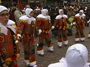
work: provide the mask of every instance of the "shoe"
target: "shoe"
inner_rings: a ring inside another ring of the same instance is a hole
[[[43,57],[45,55],[43,54],[38,54],[38,55]]]
[[[84,40],[81,40],[81,42],[84,42]]]
[[[60,48],[62,48],[62,46],[57,46]]]
[[[66,46],[68,46],[68,44],[63,44]]]
[[[75,41],[75,43],[79,43],[81,41]]]
[[[27,67],[37,67],[37,65],[31,66],[30,65]]]
[[[55,51],[53,50],[54,51],[49,50],[47,52],[53,53]]]

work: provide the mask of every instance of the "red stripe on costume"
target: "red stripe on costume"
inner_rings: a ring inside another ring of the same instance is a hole
[[[58,42],[62,42],[62,39],[58,39]]]
[[[13,56],[12,59],[13,60],[17,60],[17,56]]]
[[[40,26],[41,24],[41,22],[38,22],[37,21],[36,26]]]
[[[4,37],[0,36],[0,42],[4,42]]]
[[[18,28],[19,29],[21,29],[23,26],[23,24],[20,24]]]
[[[29,60],[29,56],[25,56],[25,60]]]

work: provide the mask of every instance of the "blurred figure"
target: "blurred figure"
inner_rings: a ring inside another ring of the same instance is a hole
[[[18,56],[20,52],[20,49],[18,43],[19,38],[18,37],[15,29],[10,25],[7,23],[11,23],[13,22],[9,20],[9,12],[7,8],[1,5],[0,6],[0,61],[1,59],[0,66],[3,67],[18,67],[17,60],[18,60]]]
[[[68,44],[67,31],[67,24],[71,24],[70,23],[68,19],[68,16],[64,14],[64,10],[62,9],[59,10],[59,15],[57,15],[55,19],[56,21],[53,27],[52,25],[52,29],[53,28],[57,27],[58,29],[58,47],[62,47],[63,42],[64,40],[64,45],[67,46]]]
[[[17,27],[14,21],[9,19],[8,23],[6,24],[11,26],[15,29],[17,29]]]
[[[55,6],[51,6],[51,10],[49,12],[50,18],[51,16],[51,20],[52,26],[54,24],[55,20],[55,18],[58,14],[58,9],[57,11]]]
[[[44,56],[44,40],[47,44],[49,52],[53,52],[54,51],[52,43],[50,37],[51,21],[50,16],[48,14],[48,10],[46,9],[42,9],[41,12],[42,13],[37,16],[37,23],[36,23],[39,36],[39,43],[37,48],[37,52],[40,56]]]
[[[19,19],[20,23],[18,27],[18,31],[21,35],[23,38],[22,37],[22,41],[24,48],[24,60],[27,65],[27,66],[32,67],[37,67],[36,62],[35,50],[34,39],[35,27],[36,19],[32,16],[34,16],[34,13],[32,9],[31,8],[27,8],[25,13],[27,14],[25,15],[20,17]]]
[[[84,41],[85,39],[84,29],[86,21],[86,15],[85,15],[83,10],[80,10],[78,14],[75,15],[74,19],[74,23],[76,27],[75,42],[79,42],[81,38],[81,41]]]
[[[16,19],[16,24],[18,27],[19,23],[19,19],[23,14],[22,9],[23,11],[23,5],[20,3],[18,3],[17,5],[17,9],[14,11],[15,21]]]
[[[86,47],[82,44],[75,44],[71,46],[67,49],[67,51],[65,57],[65,58],[60,59],[59,62],[55,63],[49,65],[48,67],[89,67],[90,65],[90,63],[88,63],[88,51]]]
[[[16,25],[16,20],[14,14],[14,13],[16,9],[16,4],[14,4],[10,9],[9,14],[10,12],[10,17],[9,18],[15,22]]]
[[[35,15],[36,18],[40,13],[41,15],[41,9],[37,6],[35,10],[34,9]]]

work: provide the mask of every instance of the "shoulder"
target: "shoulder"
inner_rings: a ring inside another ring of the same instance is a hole
[[[14,21],[9,19],[7,25],[14,25],[16,23]]]
[[[22,21],[29,20],[29,18],[25,15],[24,15],[20,17],[19,20],[24,20]]]
[[[50,64],[48,67],[66,67],[65,64],[57,62],[57,63]]]
[[[84,13],[82,16],[86,16]]]
[[[81,16],[79,14],[79,13],[74,16],[78,17]]]
[[[68,16],[67,15],[63,15],[64,18],[68,18]]]
[[[39,18],[46,19],[46,16],[45,16],[41,14],[40,14],[36,17]]]
[[[31,17],[32,20],[37,20],[33,17]]]
[[[61,17],[61,15],[57,15],[55,19],[60,19]]]

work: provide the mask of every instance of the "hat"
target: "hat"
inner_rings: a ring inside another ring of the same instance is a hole
[[[47,15],[45,14],[49,11],[46,9],[42,9],[41,12],[43,15]]]
[[[66,60],[67,64],[71,67],[84,67],[86,64],[88,60],[88,51],[86,47],[84,45],[80,44],[74,44],[73,46],[69,47],[66,53]]]
[[[84,13],[84,11],[82,10],[78,11]]]
[[[19,3],[17,5],[22,8],[23,8],[23,4]]]
[[[30,13],[34,10],[30,8],[27,8],[25,11],[26,15],[29,17],[30,17]]]
[[[60,15],[62,10],[63,12],[63,9],[59,9],[59,13]]]
[[[0,5],[0,12],[4,11],[5,10],[9,11],[8,10],[5,6]]]

